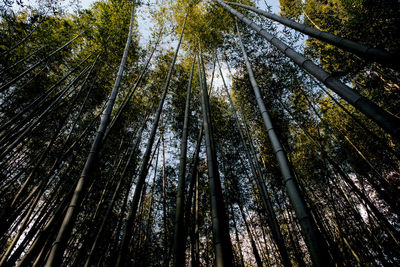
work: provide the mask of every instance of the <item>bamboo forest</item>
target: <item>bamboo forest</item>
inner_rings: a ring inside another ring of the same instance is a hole
[[[70,0],[0,0],[0,266],[118,266],[218,266],[317,266],[400,266],[400,2],[395,0]]]

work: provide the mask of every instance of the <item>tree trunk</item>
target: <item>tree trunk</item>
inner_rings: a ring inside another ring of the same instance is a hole
[[[317,266],[330,266],[330,261],[329,256],[326,250],[326,246],[322,240],[311,215],[300,192],[295,178],[293,175],[286,155],[274,129],[272,122],[264,103],[250,64],[244,47],[241,38],[240,32],[237,23],[236,25],[240,43],[253,90],[255,94],[257,103],[263,118],[268,134],[271,143],[275,154],[279,163],[284,183],[288,193],[289,197],[294,208],[302,229],[303,234],[313,262]]]
[[[93,167],[95,166],[96,156],[101,146],[101,142],[105,131],[109,123],[112,109],[117,95],[127,59],[130,45],[133,34],[134,15],[135,5],[135,0],[133,0],[129,31],[123,55],[115,84],[109,99],[94,141],[80,178],[77,185],[72,199],[59,231],[55,242],[53,243],[51,251],[46,264],[46,267],[58,266],[61,261],[62,255],[66,242],[66,240],[72,230],[72,225],[78,212],[81,200],[81,195],[85,185],[85,181],[89,176]]]
[[[141,127],[136,135],[136,137],[133,141],[131,146],[129,155],[121,174],[116,187],[112,196],[108,207],[96,236],[93,243],[87,259],[86,260],[85,267],[91,266],[91,261],[98,244],[98,242],[102,234],[104,228],[106,224],[114,206],[116,199],[119,194],[123,179],[126,177],[127,168],[133,164],[136,165],[137,154],[139,146],[143,131],[147,122],[147,119],[145,119]]]
[[[212,221],[213,235],[215,254],[215,264],[217,267],[228,266],[232,265],[232,247],[229,234],[229,225],[226,217],[222,192],[221,183],[219,177],[215,147],[213,137],[213,133],[211,121],[211,118],[207,88],[205,79],[204,64],[202,61],[201,55],[198,55],[198,64],[200,81],[202,109],[206,144],[208,173],[210,185],[211,205]]]
[[[272,235],[279,249],[282,258],[282,262],[284,266],[291,266],[291,264],[283,238],[278,224],[276,218],[267,189],[264,182],[263,176],[261,169],[258,164],[256,155],[254,149],[252,145],[250,136],[248,136],[250,151],[245,140],[244,135],[242,130],[237,112],[225,82],[225,80],[218,60],[219,71],[223,82],[223,86],[228,97],[229,102],[234,116],[237,123],[237,127],[250,165],[252,173],[256,181],[257,187],[261,197],[263,204],[265,212],[268,218],[268,224],[272,231]],[[254,156],[251,157],[250,150]]]
[[[140,193],[142,189],[148,171],[147,166],[148,165],[151,152],[159,122],[165,98],[168,91],[170,80],[171,79],[174,67],[179,50],[187,18],[187,14],[182,29],[179,42],[176,48],[173,60],[171,64],[170,68],[164,89],[157,110],[152,127],[149,139],[147,145],[146,150],[143,156],[143,161],[139,171],[138,177],[132,202],[130,210],[130,214],[128,218],[126,231],[123,238],[121,245],[119,249],[118,256],[116,263],[117,267],[127,264],[127,262],[124,262],[124,258],[128,256],[128,246],[131,238],[132,228],[136,217],[136,213],[138,206],[140,197]]]
[[[187,149],[187,145],[189,121],[190,104],[191,90],[193,75],[195,63],[195,59],[194,57],[192,64],[187,92],[185,108],[184,121],[183,131],[182,135],[181,144],[181,149],[179,170],[177,194],[176,201],[175,227],[173,245],[173,253],[174,257],[173,262],[173,266],[177,267],[186,265],[185,264],[186,235],[184,231],[184,212],[185,202],[184,198],[186,185],[185,186],[186,169]]]

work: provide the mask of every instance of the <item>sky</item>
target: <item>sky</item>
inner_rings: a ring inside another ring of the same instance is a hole
[[[95,2],[95,0],[81,0],[81,4],[82,8],[83,8],[85,9],[89,7],[91,3]]]

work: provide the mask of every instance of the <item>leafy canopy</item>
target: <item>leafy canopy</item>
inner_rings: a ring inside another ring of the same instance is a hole
[[[155,15],[158,22],[159,23],[165,22],[176,25],[175,30],[178,35],[181,30],[186,16],[188,16],[185,29],[185,33],[183,39],[187,50],[194,52],[200,50],[204,52],[212,52],[224,43],[224,37],[227,35],[232,35],[235,31],[234,29],[235,25],[233,17],[215,1],[204,1],[194,0],[190,1],[182,0],[175,1],[167,0],[165,4]],[[254,5],[254,1],[240,1],[244,4],[250,5]],[[238,1],[231,1],[234,2],[240,2]]]

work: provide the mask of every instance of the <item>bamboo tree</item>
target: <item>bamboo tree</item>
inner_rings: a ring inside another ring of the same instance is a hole
[[[45,205],[41,205],[36,213],[31,216],[32,220],[31,221],[26,224],[29,225],[29,231],[27,235],[26,233],[25,239],[27,239],[32,232],[33,235],[33,229],[36,223],[40,220],[43,222],[47,221],[43,215],[40,215],[44,213],[51,214],[52,207],[55,207],[56,199],[59,193],[55,193],[50,196],[45,203]],[[68,196],[72,196],[73,188],[74,187],[68,186],[61,189],[68,192],[65,197],[62,197],[62,203],[66,204],[64,206],[66,210],[67,204]],[[21,255],[16,254],[19,248],[13,251],[13,256],[7,261],[11,262],[15,259]],[[69,163],[67,170],[65,172],[72,167],[76,157],[76,155],[74,155]],[[53,192],[57,192],[57,190],[61,187],[61,183],[59,183],[53,188]],[[44,187],[42,187],[42,191],[35,195],[42,196]],[[60,181],[64,180],[65,173],[60,176]],[[31,246],[36,246],[36,249],[38,244],[35,240],[35,243]],[[60,213],[58,217],[56,214],[56,217],[62,219],[61,215]],[[50,231],[55,231],[56,229],[51,228]],[[39,239],[43,236],[39,233]],[[35,224],[33,224],[33,220],[36,220]],[[11,229],[12,233],[16,229]],[[61,210],[57,209],[56,213]],[[45,229],[44,232],[49,233]],[[43,237],[48,240],[48,237]],[[25,207],[28,204],[24,204]],[[22,244],[19,241],[18,244]],[[36,205],[35,203],[32,205]],[[40,242],[42,241],[37,241]]]
[[[123,260],[129,255],[127,253],[133,229],[133,225],[134,223],[142,189],[148,172],[148,167],[152,147],[154,142],[155,137],[162,111],[164,102],[167,94],[170,82],[181,43],[184,31],[187,18],[187,14],[183,25],[178,44],[176,48],[175,52],[169,71],[164,88],[156,113],[146,148],[143,158],[142,164],[139,170],[138,175],[137,181],[132,202],[129,212],[129,216],[127,222],[127,226],[118,252],[118,256],[116,262],[116,266],[123,266],[128,263]]]
[[[119,194],[123,179],[125,178],[129,166],[131,166],[132,162],[136,165],[137,152],[139,146],[143,131],[147,122],[147,117],[143,122],[143,123],[131,145],[130,152],[127,160],[121,174],[116,187],[112,196],[108,207],[106,212],[104,216],[100,227],[95,238],[88,256],[85,263],[85,267],[91,266],[91,262],[94,255],[94,251],[95,251],[98,245],[99,240],[102,234],[104,228],[108,220],[115,203],[116,199]]]
[[[189,190],[187,200],[185,206],[185,221],[184,225],[185,229],[184,231],[185,235],[184,238],[186,238],[186,233],[190,233],[191,249],[191,265],[195,267],[199,266],[199,227],[198,223],[199,203],[198,199],[199,195],[198,189],[199,177],[199,172],[198,168],[199,160],[200,147],[202,142],[203,132],[203,121],[201,121],[199,133],[197,138],[195,150],[192,157],[191,166],[190,172],[188,176]],[[192,206],[192,201],[194,206],[193,209],[193,217],[191,212]]]
[[[263,175],[261,169],[258,165],[256,156],[252,145],[250,136],[248,136],[249,143],[250,143],[248,148],[240,123],[238,115],[225,81],[219,61],[217,60],[221,78],[223,83],[223,87],[228,97],[228,100],[232,110],[237,126],[242,143],[244,147],[245,153],[247,157],[250,164],[250,168],[254,177],[256,181],[257,187],[260,194],[263,205],[268,218],[268,223],[272,231],[272,235],[279,249],[280,254],[282,258],[282,262],[284,266],[291,266],[290,260],[283,239],[275,214],[272,204],[265,185]]]
[[[11,220],[4,216],[4,215],[8,216],[13,214],[13,212],[18,206],[21,195],[25,195],[26,188],[29,184],[29,181],[33,179],[38,169],[44,162],[47,155],[55,142],[59,136],[61,131],[75,104],[78,96],[79,96],[83,88],[82,86],[81,89],[74,97],[71,104],[69,109],[60,122],[50,141],[42,153],[37,160],[37,161],[33,168],[30,172],[24,183],[21,187],[12,201],[10,205],[5,206],[3,209],[1,221],[2,228],[1,232],[7,230],[8,228],[6,225],[11,223]],[[33,189],[29,195],[33,195],[34,192],[38,192],[37,196],[41,196],[44,191],[46,182],[45,184],[46,179],[43,179],[38,186]],[[39,198],[33,202],[38,202]],[[41,187],[41,190],[36,190]],[[34,206],[37,204],[31,204]]]
[[[124,216],[119,216],[119,218],[114,235],[115,236],[114,241],[111,248],[112,257],[111,258],[111,262],[115,262],[117,259],[120,247],[121,247],[124,240],[121,241],[121,244],[119,248],[118,247],[119,240],[122,233],[121,232],[123,217]],[[134,183],[134,178],[136,178],[136,174],[133,174],[129,180],[128,184],[128,188],[124,194],[123,193],[124,196],[123,203],[120,209],[120,214],[126,214],[127,207],[128,203],[128,198],[130,195],[130,189]],[[156,167],[158,163],[159,153],[160,148],[159,147],[161,139],[160,136],[157,141],[151,156],[149,160],[150,164],[148,165],[148,169],[149,169],[154,158],[156,157]],[[135,165],[133,169],[135,169],[135,171],[137,167],[136,164],[137,164],[135,161]],[[124,237],[125,233],[124,235],[123,233],[123,239]]]
[[[109,123],[112,109],[117,95],[127,59],[130,46],[133,34],[134,15],[135,5],[135,0],[133,0],[130,22],[129,31],[123,55],[113,90],[108,100],[106,109],[105,109],[97,132],[84,168],[75,190],[73,198],[72,198],[68,209],[55,241],[52,246],[52,248],[45,267],[57,266],[61,259],[61,253],[63,252],[66,241],[66,239],[71,231],[73,222],[77,214],[81,199],[81,194],[84,189],[85,180],[88,178],[95,164],[95,160],[98,152],[101,146],[101,142],[105,131]]]
[[[381,180],[385,185],[386,180],[373,164],[372,164],[357,146],[352,142],[348,136],[347,131],[343,129],[341,130],[335,125],[333,125],[333,128],[335,128],[337,132],[344,132],[344,137],[346,140],[360,156],[371,169]],[[322,117],[318,112],[314,105],[302,88],[300,90],[307,102],[310,106],[321,123],[326,124],[325,120]],[[333,139],[338,142],[338,137],[334,134],[332,134]],[[327,129],[331,128],[331,126],[327,125]]]
[[[263,80],[273,80],[270,89],[283,89],[282,94],[270,107],[280,115],[290,115],[289,132],[283,133],[294,153],[285,155],[279,140],[272,146],[284,175],[282,183],[273,169],[269,176],[272,155],[265,155],[257,144],[266,140],[255,140],[251,131],[258,131],[265,126],[258,121],[250,127],[238,101],[233,103],[219,62],[214,60],[216,43],[222,42],[218,21],[230,14],[223,9],[215,10],[221,0],[190,6],[211,15],[184,22],[179,10],[187,2],[179,0],[170,13],[179,23],[183,33],[202,38],[200,46],[208,49],[211,60],[206,74],[203,60],[199,55],[200,102],[202,110],[191,112],[201,120],[197,142],[190,143],[188,125],[195,59],[191,65],[189,84],[183,86],[187,91],[182,136],[172,136],[172,143],[164,142],[159,123],[166,129],[171,125],[161,118],[168,95],[168,87],[181,42],[167,67],[168,78],[161,94],[154,96],[154,91],[142,91],[144,99],[158,97],[149,115],[147,105],[129,106],[149,72],[155,47],[147,54],[138,70],[136,64],[126,68],[127,84],[124,92],[105,92],[107,84],[117,80],[109,75],[112,68],[120,63],[112,52],[120,49],[120,38],[106,48],[95,74],[87,70],[97,47],[104,45],[104,34],[115,31],[114,25],[126,27],[127,20],[113,20],[110,25],[107,15],[124,7],[123,3],[92,7],[92,11],[77,14],[73,20],[66,19],[65,27],[84,26],[94,33],[54,55],[56,66],[47,59],[0,94],[0,204],[7,208],[1,210],[0,239],[2,266],[40,266],[77,265],[95,266],[104,265],[168,265],[172,255],[171,265],[184,266],[187,255],[192,266],[209,265],[245,265],[253,250],[256,265],[304,266],[311,263],[307,250],[310,245],[310,239],[303,229],[311,230],[311,241],[322,242],[321,246],[309,253],[315,263],[315,253],[319,257],[317,265],[394,265],[398,257],[399,233],[396,228],[398,221],[395,208],[396,188],[387,185],[395,184],[398,173],[396,166],[396,141],[387,134],[380,137],[364,122],[369,120],[345,106],[323,86],[322,100],[329,102],[319,110],[313,99],[286,88],[285,84],[297,86],[296,75],[303,72],[271,72]],[[22,46],[9,53],[11,63],[0,63],[1,87],[41,60],[39,47]],[[217,66],[226,95],[217,91],[218,114],[211,114],[206,76],[213,82]],[[363,136],[367,136],[392,150],[382,150],[382,166],[369,158],[370,154]],[[1,35],[18,34],[17,42],[27,35],[19,28],[12,28],[18,18],[24,26],[24,14],[0,23]],[[375,81],[390,88],[396,88],[396,73],[392,72],[366,78],[358,77],[361,82]],[[338,114],[358,124],[352,136],[348,127],[324,125]],[[238,176],[234,187],[224,186],[231,195],[222,195],[218,165],[224,169],[223,177]],[[176,189],[176,201],[174,239],[171,239],[169,195]],[[236,62],[238,77],[231,77],[237,86],[246,86],[246,68]],[[153,166],[153,157],[164,149],[162,178]],[[243,200],[242,207],[233,207],[245,195],[251,197],[248,208],[254,211],[250,222]],[[290,165],[290,157],[301,166],[298,170],[306,179],[298,178]],[[137,114],[126,114],[128,110],[141,110],[140,122],[128,122],[125,117],[137,118]],[[140,128],[143,118],[153,117],[148,133]],[[168,182],[168,168],[177,173],[176,187]],[[229,198],[230,217],[221,206],[225,196]],[[213,166],[208,170],[209,186],[202,181],[206,164]],[[113,94],[118,109],[111,106],[112,116],[106,114]],[[198,53],[189,39],[186,54]],[[189,68],[176,68],[180,76],[189,76]],[[395,107],[395,99],[385,99],[390,96],[382,91],[383,100]],[[180,111],[182,103],[172,99],[173,111]],[[336,113],[325,113],[325,108],[336,104],[338,108]],[[180,154],[169,153],[176,142],[180,143]],[[269,122],[267,135],[280,135]],[[184,150],[195,150],[189,165]],[[293,95],[297,114],[286,102]],[[228,153],[216,153],[218,144],[225,145]],[[203,131],[207,133],[204,151],[200,150]],[[73,46],[70,57],[64,58],[62,54]],[[217,244],[215,232],[226,239]],[[260,119],[269,115],[264,105]],[[187,235],[190,235],[190,251],[186,250]],[[281,185],[289,186],[287,194],[281,191]],[[94,85],[89,88],[83,86],[87,79]],[[248,98],[248,89],[237,96]],[[291,48],[282,47],[287,54],[293,55]],[[174,164],[164,170],[168,158]],[[323,262],[328,252],[332,262]],[[106,21],[98,21],[99,16],[106,15]],[[317,84],[306,78],[311,88]],[[297,216],[305,208],[306,217]],[[258,107],[248,106],[250,114]],[[255,102],[262,102],[260,91]],[[205,29],[215,29],[209,32],[195,33]],[[261,51],[255,41],[251,47]],[[153,184],[146,179],[151,172]],[[177,122],[175,118],[171,129],[175,130]],[[60,32],[51,32],[56,39]],[[226,35],[230,29],[221,27]],[[210,210],[204,210],[210,201]],[[143,145],[139,137],[146,138]],[[237,61],[237,53],[231,56]],[[277,39],[271,41],[279,46]],[[165,56],[163,51],[158,60]],[[203,192],[208,186],[210,192]],[[179,87],[183,80],[176,82]]]
[[[195,58],[193,58],[192,66],[191,68],[189,82],[187,90],[185,107],[184,122],[182,137],[181,142],[181,149],[179,170],[178,183],[176,203],[175,226],[173,244],[173,253],[174,257],[173,262],[173,266],[185,266],[185,260],[186,236],[184,232],[184,210],[185,202],[184,198],[185,188],[186,167],[187,151],[187,142],[189,122],[190,103],[191,91],[192,82],[195,63]]]
[[[293,175],[285,152],[276,134],[270,117],[264,103],[250,64],[244,47],[242,41],[240,32],[237,23],[236,25],[240,44],[245,61],[250,80],[262,118],[263,118],[266,129],[275,154],[279,163],[284,183],[302,229],[303,234],[313,262],[317,266],[325,266],[329,265],[329,257],[326,250],[326,246],[320,238],[319,233],[309,211],[301,194],[294,176]]]
[[[400,138],[400,119],[384,110],[343,83],[303,56],[295,51],[280,40],[253,22],[242,14],[238,12],[220,0],[214,0],[217,2],[237,18],[254,30],[288,57],[294,61],[299,66],[304,69],[340,96],[362,113],[371,119],[383,129],[394,137],[398,139]]]
[[[396,151],[386,143],[382,140],[382,138],[377,136],[377,134],[372,131],[361,120],[352,113],[344,106],[326,89],[313,77],[311,77],[311,78],[323,92],[327,94],[331,100],[332,99],[335,103],[335,104],[339,106],[341,110],[342,110],[352,118],[355,123],[356,123],[377,142],[378,142],[390,152],[395,157],[400,160],[400,155],[398,151]]]
[[[155,165],[153,168],[153,172],[154,172],[152,184],[150,192],[150,198],[146,221],[146,227],[144,231],[144,236],[145,234],[144,241],[143,239],[144,247],[143,245],[145,252],[148,247],[149,247],[149,243],[148,239],[150,239],[150,232],[152,227],[153,213],[153,204],[155,201],[154,193],[156,184],[157,171],[159,155],[159,150],[157,147],[157,155],[155,159]]]
[[[194,224],[192,238],[192,249],[193,247],[192,256],[192,267],[196,267],[200,266],[200,248],[199,227],[199,183],[200,175],[199,171],[196,166],[194,179],[195,181],[195,192],[194,199],[195,197],[194,206]]]
[[[17,233],[13,238],[11,244],[9,244],[7,249],[5,253],[3,254],[0,262],[0,266],[6,266],[6,262],[16,243],[19,239],[24,231],[25,231],[27,226],[28,226],[29,220],[35,207],[37,202],[39,201],[40,195],[41,194],[37,194],[37,195],[33,201],[30,205],[27,210],[27,214],[24,217],[20,224],[20,227]]]
[[[164,137],[165,131],[163,119],[163,113],[161,113],[160,124],[161,145],[162,151],[162,199],[163,221],[163,242],[164,248],[163,257],[163,265],[164,267],[168,267],[169,258],[168,239],[167,215],[166,198],[167,184],[165,172],[165,139]]]
[[[45,101],[39,102],[37,106],[35,106],[31,112],[17,124],[13,125],[13,127],[9,127],[8,132],[5,133],[1,141],[0,140],[0,145],[6,148],[7,143],[11,143],[7,149],[10,150],[10,147],[17,145],[22,138],[37,126],[40,121],[48,114],[52,111],[56,110],[63,106],[64,102],[61,102],[62,99],[65,99],[79,87],[79,83],[82,84],[81,80],[90,68],[90,66],[86,66],[66,87],[55,94],[52,99]],[[22,113],[18,113],[14,118],[18,116],[22,115]],[[35,114],[34,111],[39,111],[39,114]],[[2,153],[7,155],[7,150]],[[24,109],[24,112],[30,110],[28,109]]]
[[[11,140],[21,132],[35,124],[35,120],[40,121],[40,117],[46,115],[48,111],[52,108],[50,106],[56,105],[63,95],[67,93],[70,88],[75,84],[88,69],[88,67],[85,67],[65,88],[58,92],[56,94],[50,102],[45,101],[65,79],[66,79],[76,70],[89,59],[90,56],[85,59],[79,63],[79,65],[74,68],[49,89],[27,106],[21,111],[8,121],[2,126],[0,126],[0,131],[7,130],[1,137],[0,145],[4,145]],[[44,115],[40,115],[35,118],[35,112],[39,110],[46,105],[46,110],[41,112]],[[14,124],[22,116],[29,111],[31,112],[18,123]]]
[[[51,231],[53,233],[55,228],[54,226],[61,222],[62,218],[62,214],[66,211],[68,202],[68,197],[72,197],[73,189],[71,189],[69,193],[67,193],[64,199],[58,206],[54,214],[51,218],[43,228],[35,239],[34,243],[32,245],[18,264],[17,266],[29,266],[33,260],[40,252],[40,248],[45,248],[44,244],[50,240]]]
[[[246,219],[246,215],[245,214],[242,206],[241,203],[238,203],[239,208],[242,219],[245,225],[246,230],[250,241],[254,256],[258,267],[262,267],[263,265],[261,261],[261,257],[260,256],[254,240],[253,234],[252,234],[248,223]]]
[[[390,67],[398,69],[399,67],[398,63],[399,59],[394,55],[391,54],[384,50],[373,48],[360,44],[359,43],[333,34],[309,27],[309,26],[291,20],[250,6],[238,3],[226,2],[227,4],[236,6],[241,7],[254,12],[265,17],[278,22],[293,29],[322,41],[333,45],[350,52],[355,54],[365,59],[379,62],[390,66]]]
[[[221,185],[217,163],[214,141],[212,136],[213,134],[209,104],[208,94],[206,90],[206,85],[204,67],[202,60],[201,55],[198,55],[198,64],[201,94],[202,110],[204,126],[204,130],[206,143],[207,161],[211,203],[212,223],[214,247],[215,253],[215,265],[218,267],[231,265],[233,260],[231,240],[229,234],[229,225],[226,219],[224,204]]]
[[[230,207],[231,213],[233,218],[232,218],[234,226],[235,233],[235,237],[237,246],[238,254],[239,254],[238,256],[242,267],[245,267],[244,259],[242,251],[241,244],[238,233],[236,220],[234,211],[233,206],[234,205],[230,205]]]
[[[236,203],[238,206],[241,214],[244,221],[246,230],[248,234],[249,241],[252,248],[254,257],[255,257],[257,266],[262,267],[263,265],[259,254],[254,241],[253,236],[248,225],[243,212],[242,208],[242,200],[243,198],[240,191],[231,185],[235,178],[231,168],[228,168],[229,164],[226,156],[226,152],[223,148],[223,158],[222,162],[225,164],[222,164],[223,168],[224,176],[224,182],[225,186],[231,189],[234,195],[230,201]],[[233,204],[230,204],[231,213],[233,218],[234,223],[234,227],[236,228],[235,215],[233,208]],[[242,266],[245,266],[242,253],[239,250],[239,257],[242,263]],[[240,250],[240,244],[239,239],[237,235],[237,229],[235,229],[236,240]],[[239,154],[239,159],[241,162],[241,158]],[[251,183],[250,178],[248,183]],[[219,67],[220,71],[221,72],[220,65]]]
[[[45,191],[46,185],[50,178],[50,175],[44,175],[40,181],[39,185],[34,187],[27,197],[24,192],[26,191],[30,181],[34,178],[38,168],[43,162],[46,156],[49,152],[52,145],[56,140],[60,134],[60,132],[64,126],[65,122],[70,115],[72,111],[76,101],[81,92],[84,88],[83,84],[81,89],[74,97],[68,111],[66,113],[61,120],[57,129],[54,133],[52,138],[41,155],[37,160],[33,168],[16,194],[11,203],[7,203],[4,207],[1,214],[1,230],[0,232],[5,233],[9,226],[18,215],[19,213],[19,209],[24,207],[29,200],[37,193],[41,195]],[[60,158],[56,160],[56,162],[52,167],[50,173],[56,168],[57,164],[56,164],[62,160]],[[75,142],[63,155],[64,158],[71,150],[76,144]],[[23,195],[25,198],[21,204],[19,200]],[[64,143],[62,148],[65,148],[66,143]]]
[[[36,128],[39,123],[51,110],[56,109],[61,106],[57,106],[61,100],[67,96],[69,91],[75,91],[78,87],[71,89],[75,84],[76,82],[80,80],[85,73],[90,69],[88,65],[74,80],[71,84],[64,89],[57,95],[55,100],[51,104],[47,106],[45,110],[30,123],[23,127],[13,135],[6,139],[1,142],[3,146],[3,151],[0,155],[0,159],[4,158],[9,152],[17,146],[22,144],[27,140],[23,140],[32,131]],[[8,146],[7,143],[11,143]]]
[[[388,188],[391,186],[386,179],[382,175],[358,148],[354,144],[347,135],[345,130],[340,129],[335,125],[333,125],[337,132],[343,132],[344,137],[345,139],[363,160],[371,169],[377,176],[379,178],[380,184],[377,183],[376,179],[369,178],[368,180],[374,188],[391,207],[396,207],[396,202],[388,196],[386,192],[381,188]],[[313,104],[302,89],[301,92],[310,106],[321,123],[326,124],[324,119],[317,111]],[[333,139],[339,143],[338,137],[334,134],[332,134]],[[328,130],[330,127],[328,124],[327,126]]]
[[[47,145],[45,152],[43,152],[41,156],[37,161],[37,163],[22,186],[21,187],[19,191],[14,198],[11,204],[11,210],[13,206],[16,202],[17,202],[20,196],[23,195],[24,189],[29,183],[30,178],[31,178],[37,169],[39,164],[42,162],[42,158],[46,156],[47,153],[58,136],[63,126],[64,126],[63,123],[60,123],[58,130],[54,133],[54,137],[50,140],[52,141]],[[65,121],[71,113],[72,111],[73,106],[74,106],[77,99],[80,94],[85,87],[88,78],[91,74],[99,56],[98,56],[92,65],[84,81],[80,87],[80,88],[79,92],[75,95],[71,105],[69,109],[64,117],[62,121]],[[75,120],[75,124],[76,122],[78,120]],[[87,91],[90,93],[90,90]]]

